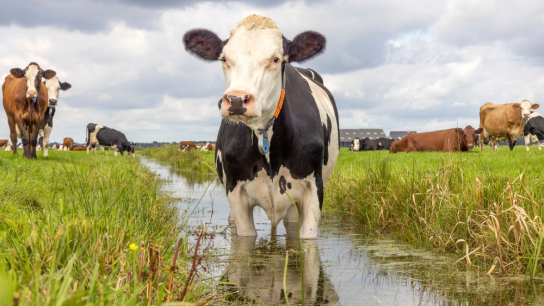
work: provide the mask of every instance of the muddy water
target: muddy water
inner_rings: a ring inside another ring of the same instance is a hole
[[[522,276],[488,276],[485,271],[467,270],[463,264],[452,265],[452,258],[410,247],[394,239],[366,232],[338,221],[332,216],[323,216],[317,240],[302,241],[302,254],[294,252],[289,258],[286,279],[287,294],[291,305],[301,302],[301,272],[304,272],[305,301],[311,305],[544,305],[544,284],[540,281],[529,281]],[[285,229],[281,223],[275,237],[270,236],[270,224],[264,212],[257,207],[254,212],[258,238],[243,238],[231,235],[228,226],[229,207],[223,187],[214,178],[196,177],[191,173],[171,171],[169,167],[142,157],[144,164],[166,181],[162,188],[174,197],[180,198],[178,205],[192,213],[190,220],[190,225],[206,224],[216,235],[213,241],[214,251],[208,271],[224,284],[220,289],[232,293],[231,302],[241,305],[250,303],[273,304],[284,304],[283,281],[286,251],[299,249],[295,229]],[[303,269],[300,268],[300,256],[302,256]]]

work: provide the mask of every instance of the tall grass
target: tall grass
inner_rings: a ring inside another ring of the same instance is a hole
[[[167,297],[168,269],[174,255],[174,246],[183,229],[179,224],[180,213],[159,190],[158,180],[133,158],[100,154],[86,154],[82,152],[50,152],[49,158],[28,161],[20,156],[14,156],[9,152],[0,152],[0,305],[11,305],[13,300],[21,305],[132,305],[161,304]],[[172,297],[178,297],[186,280],[187,255],[190,245],[183,238],[177,266],[170,270],[176,271],[173,281]],[[202,302],[211,297],[203,283],[193,282],[184,301]]]
[[[519,147],[510,152],[502,146],[500,152],[492,152],[486,148],[483,152],[461,153],[434,153],[428,152],[391,154],[382,151],[370,152],[341,152],[336,168],[326,186],[325,209],[341,213],[345,219],[354,220],[374,229],[392,232],[409,243],[428,246],[437,251],[456,254],[462,263],[478,266],[490,272],[515,273],[526,273],[534,276],[537,271],[542,272],[543,264],[541,253],[544,231],[542,219],[544,199],[544,154],[538,151],[527,152]]]
[[[180,151],[176,148],[148,148],[141,151],[141,155],[147,156],[168,164],[175,169],[182,169],[185,171],[190,171],[200,173],[206,175],[210,175],[215,174],[215,152],[211,151],[205,152],[197,150],[184,151]]]

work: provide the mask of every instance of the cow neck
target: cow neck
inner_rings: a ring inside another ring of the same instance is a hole
[[[268,131],[273,125],[275,121],[279,115],[283,106],[285,95],[285,86],[286,82],[285,69],[285,61],[282,65],[282,86],[279,100],[274,114],[264,129],[258,129],[259,133],[258,138],[258,147],[261,154],[264,155],[269,153],[269,144]]]

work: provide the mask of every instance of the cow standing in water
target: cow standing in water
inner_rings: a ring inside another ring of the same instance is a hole
[[[287,226],[300,220],[300,238],[316,239],[323,200],[323,185],[332,173],[339,154],[339,138],[338,115],[333,97],[323,84],[321,76],[312,70],[292,67],[290,63],[307,61],[325,50],[325,39],[321,34],[310,31],[299,34],[291,42],[284,37],[274,21],[266,17],[251,14],[242,20],[226,40],[222,40],[213,32],[202,29],[191,30],[184,35],[183,41],[187,51],[205,61],[220,61],[226,79],[226,89],[218,106],[223,117],[218,135],[215,154],[217,171],[226,190],[230,208],[229,222],[234,226],[233,230],[240,236],[257,236],[253,219],[253,207],[258,206],[262,207],[271,221],[273,234],[281,219]],[[296,205],[292,205],[289,195]]]
[[[10,69],[10,75],[7,76],[2,87],[3,97],[3,105],[7,116],[11,140],[13,144],[17,143],[17,127],[20,131],[24,152],[23,156],[30,158],[36,158],[36,148],[38,139],[38,131],[43,125],[45,115],[48,105],[48,94],[44,84],[40,81],[43,76],[46,80],[53,78],[56,74],[56,71],[49,70],[43,71],[37,63],[32,62],[24,70],[17,68]],[[13,145],[13,153],[17,155],[17,146]]]

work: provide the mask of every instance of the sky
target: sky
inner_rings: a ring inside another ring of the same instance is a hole
[[[214,31],[224,40],[242,18],[254,13],[269,17],[276,21],[284,36],[291,39],[303,31],[312,30],[322,33],[327,39],[326,51],[321,55],[300,65],[318,71],[337,102],[341,128],[382,128],[387,133],[392,130],[429,131],[468,125],[479,126],[478,110],[485,102],[502,103],[521,102],[524,98],[539,104],[544,94],[544,1],[434,0],[388,1],[339,0],[335,1],[230,1],[63,0],[0,0],[0,76],[3,80],[11,68],[24,68],[31,62],[38,62],[42,68],[55,70],[60,80],[71,84],[73,88],[60,94],[51,141],[58,141],[71,136],[77,143],[85,142],[85,129],[88,122],[104,125],[124,132],[129,140],[136,142],[195,140],[215,140],[221,119],[217,107],[217,102],[226,87],[220,62],[203,62],[185,52],[181,40],[184,33],[192,28],[204,28]],[[0,139],[10,138],[6,115],[0,115]]]

